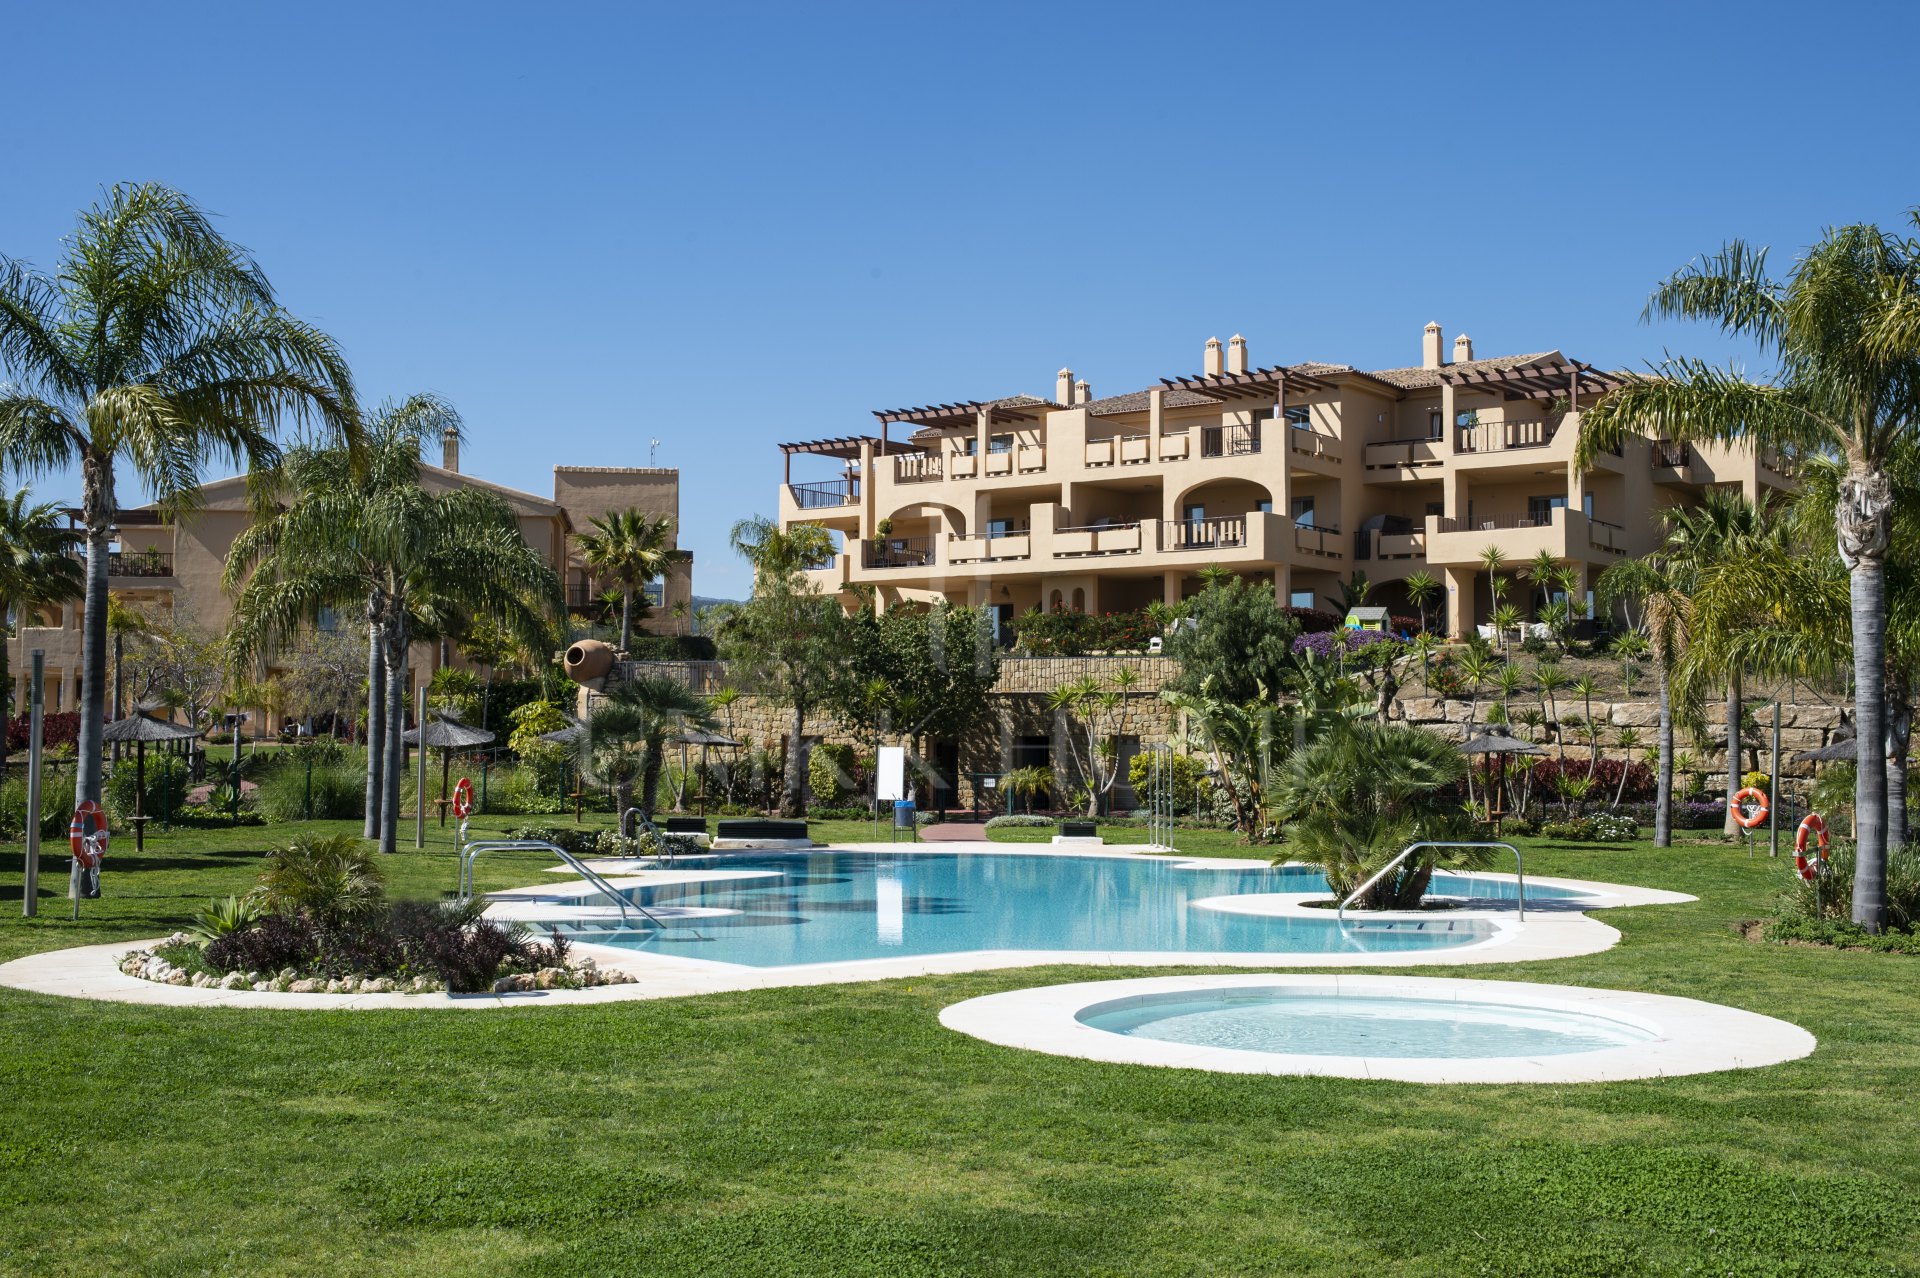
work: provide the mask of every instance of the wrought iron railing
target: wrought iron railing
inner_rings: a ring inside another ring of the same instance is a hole
[[[792,484],[788,486],[797,506],[802,509],[818,509],[854,504],[859,498],[858,479],[850,479],[844,481],[804,484]]]

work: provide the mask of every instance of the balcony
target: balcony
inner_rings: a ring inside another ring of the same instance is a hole
[[[107,558],[107,575],[111,578],[171,578],[174,574],[172,553],[155,550],[109,551]],[[87,561],[87,552],[83,548],[68,552],[83,564]]]
[[[1623,526],[1562,507],[1554,507],[1544,519],[1538,516],[1482,518],[1466,521],[1431,515],[1427,521],[1427,560],[1434,564],[1464,566],[1479,565],[1487,548],[1496,546],[1509,564],[1516,565],[1536,557],[1543,551],[1560,561],[1606,562],[1632,551]]]
[[[1142,547],[1140,522],[1055,528],[1053,542],[1055,557],[1089,557],[1139,553]]]
[[[1465,454],[1481,454],[1549,447],[1558,433],[1556,426],[1545,421],[1531,421],[1496,421],[1456,427],[1455,452]]]
[[[1585,520],[1588,527],[1588,544],[1590,549],[1614,557],[1624,556],[1628,550],[1623,526],[1587,516]]]
[[[857,477],[851,476],[842,481],[804,484],[788,484],[788,489],[796,506],[803,510],[815,510],[854,505],[859,499],[859,482]]]
[[[1200,455],[1204,458],[1231,457],[1258,454],[1261,450],[1261,428],[1256,424],[1252,426],[1216,426],[1200,428]]]
[[[1031,539],[1025,531],[1020,533],[953,535],[948,538],[948,561],[954,563],[964,563],[1029,559],[1031,554]]]
[[[939,453],[902,454],[894,459],[894,479],[896,483],[905,484],[923,482],[937,482],[944,478],[943,456]]]
[[[1289,426],[1288,433],[1290,454],[1297,459],[1304,459],[1336,465],[1339,461],[1338,440],[1335,436],[1321,434],[1309,429]]]
[[[1654,483],[1695,485],[1702,481],[1697,455],[1690,445],[1665,439],[1653,441],[1651,445],[1651,461]]]
[[[934,565],[936,556],[935,542],[929,537],[910,537],[906,538],[889,538],[879,542],[862,542],[862,567],[872,569],[927,568]]]
[[[1417,558],[1425,557],[1427,539],[1424,531],[1405,533],[1376,533],[1373,550],[1375,558],[1383,560]]]
[[[1219,549],[1244,547],[1247,543],[1247,519],[1243,516],[1162,523],[1161,550],[1172,552],[1200,549]]]
[[[1294,531],[1294,543],[1296,552],[1309,557],[1335,559],[1344,558],[1340,532],[1337,528],[1302,525],[1296,525]]]
[[[1384,475],[1368,475],[1369,481],[1401,477],[1398,473],[1405,470],[1437,467],[1443,464],[1439,449],[1442,441],[1426,437],[1388,441],[1367,445],[1364,454],[1364,466],[1368,471],[1384,470],[1392,473]]]

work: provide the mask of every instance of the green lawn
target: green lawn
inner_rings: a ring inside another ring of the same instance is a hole
[[[1746,943],[1730,925],[1761,910],[1783,868],[1724,847],[1563,847],[1531,842],[1529,870],[1683,889],[1700,903],[1606,912],[1625,943],[1590,958],[1434,972],[1632,988],[1711,999],[1800,1022],[1822,1040],[1811,1060],[1765,1070],[1613,1085],[1426,1087],[1329,1079],[1254,1078],[1096,1064],[994,1047],[941,1029],[937,1010],[970,995],[1066,979],[1147,974],[1133,969],[1053,968],[505,1014],[191,1011],[72,1001],[0,991],[0,1271],[9,1274],[748,1274],[1857,1274],[1920,1271],[1913,1240],[1920,1202],[1913,1096],[1920,1091],[1920,966],[1905,958]],[[74,925],[50,895],[37,922],[18,918],[17,856],[8,855],[0,955],[167,931],[203,898],[247,887],[262,843],[285,829],[163,835],[143,858],[116,849],[101,899]],[[445,842],[391,860],[396,889],[427,895],[453,883]],[[481,863],[482,887],[535,879],[537,859]]]

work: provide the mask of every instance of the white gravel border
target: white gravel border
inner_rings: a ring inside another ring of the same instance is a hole
[[[1262,973],[1180,976],[1074,983],[1012,991],[969,1000],[944,1008],[939,1018],[946,1027],[998,1045],[1097,1061],[1248,1074],[1327,1076],[1423,1083],[1578,1083],[1657,1078],[1772,1065],[1809,1056],[1817,1045],[1812,1034],[1788,1022],[1710,1002],[1637,992],[1508,981],[1387,975]],[[1482,1001],[1601,1015],[1640,1026],[1660,1036],[1654,1041],[1598,1051],[1549,1056],[1447,1059],[1284,1054],[1173,1043],[1092,1028],[1076,1018],[1089,1007],[1143,995],[1262,988],[1460,1001]]]
[[[489,1009],[586,1005],[766,988],[777,988],[1048,965],[1268,968],[1447,966],[1569,957],[1605,951],[1620,940],[1618,931],[1578,911],[1586,909],[1692,901],[1684,893],[1530,875],[1526,882],[1583,892],[1582,902],[1530,902],[1526,923],[1518,923],[1513,903],[1435,913],[1368,913],[1367,920],[1485,919],[1494,929],[1488,940],[1436,950],[1371,953],[1263,953],[1056,951],[977,951],[776,967],[754,967],[577,942],[573,948],[605,969],[621,969],[639,978],[632,984],[508,994],[302,994],[197,988],[156,983],[119,972],[118,959],[130,950],[150,948],[162,937],[38,953],[0,965],[0,986],[76,998],[159,1005],[318,1010],[393,1009]],[[1158,855],[1141,846],[1062,850],[1041,844],[951,843],[909,845],[882,843],[838,845],[830,850],[920,855],[1107,856],[1122,859],[1154,854],[1185,868],[1245,868],[1247,859]],[[614,907],[582,903],[598,892],[582,880],[572,879],[491,893],[488,917],[526,922],[587,920],[618,914]],[[723,868],[725,857],[700,857],[698,867],[636,870],[633,862],[618,859],[589,862],[618,888],[769,876],[770,871]],[[1193,907],[1262,914],[1308,913],[1313,895],[1273,893],[1204,898]],[[695,919],[728,912],[705,907],[658,906],[654,913]]]

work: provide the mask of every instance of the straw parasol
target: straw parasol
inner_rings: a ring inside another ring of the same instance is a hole
[[[145,748],[148,743],[165,743],[191,739],[201,735],[192,728],[156,718],[141,708],[131,715],[108,723],[103,730],[102,739],[108,743],[133,743],[136,747],[136,786],[134,824],[136,852],[143,851],[144,824],[147,819],[144,813],[144,768]]]
[[[697,745],[702,749],[701,787],[699,797],[699,814],[704,816],[705,791],[704,787],[709,751],[711,747],[740,748],[744,743],[714,732],[687,725],[672,739],[673,743],[680,745],[682,753],[682,793],[684,793],[684,776],[687,766],[687,751],[690,746]]]
[[[1462,752],[1470,757],[1483,756],[1498,756],[1500,763],[1500,788],[1489,795],[1489,815],[1493,820],[1496,834],[1499,833],[1500,818],[1505,814],[1497,807],[1498,797],[1505,787],[1507,773],[1506,756],[1516,754],[1538,755],[1544,753],[1540,746],[1511,736],[1502,725],[1490,725],[1486,732],[1465,742],[1461,747]]]
[[[492,743],[496,738],[492,732],[465,724],[456,717],[448,714],[430,715],[423,734],[418,728],[403,733],[403,741],[408,745],[421,745],[442,749],[442,793],[438,802],[441,825],[445,823],[451,753],[456,750],[469,749]]]
[[[1858,744],[1853,732],[1842,729],[1832,742],[1815,749],[1797,753],[1791,757],[1796,762],[1815,762],[1848,761],[1857,759]]]

